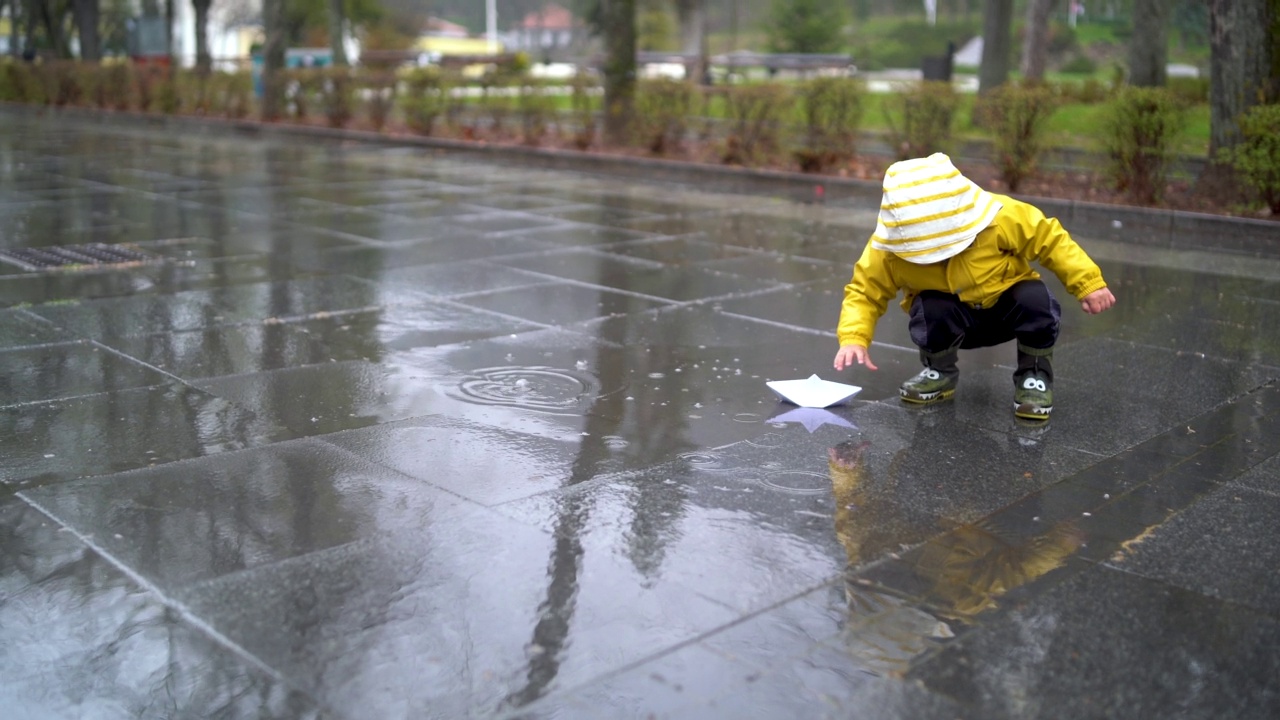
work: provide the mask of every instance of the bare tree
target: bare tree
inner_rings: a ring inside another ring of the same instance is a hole
[[[261,113],[264,120],[276,120],[281,116],[283,109],[283,85],[281,75],[284,68],[286,50],[285,46],[286,38],[285,0],[263,0],[263,20],[265,36],[262,77],[263,85],[263,95]]]
[[[80,42],[80,57],[82,61],[95,63],[101,61],[101,47],[99,27],[101,17],[100,0],[73,0],[73,14],[78,29]]]
[[[603,32],[606,55],[603,69],[604,91],[604,131],[606,142],[623,145],[627,139],[634,100],[636,84],[636,0],[600,0],[598,28]]]
[[[689,67],[691,81],[702,83],[705,79],[708,61],[707,56],[707,0],[675,0],[681,35],[681,53],[688,56],[696,56],[697,60]]]
[[[208,28],[209,12],[212,0],[191,0],[194,13],[194,27],[196,62],[196,69],[202,73],[208,73],[212,67],[212,60],[209,48],[208,35]]]
[[[165,14],[165,47],[166,55],[169,60],[171,69],[174,66],[174,36],[173,29],[175,17],[175,0],[165,0],[164,8]]]
[[[983,13],[983,48],[979,78],[979,93],[985,93],[1005,83],[1009,77],[1011,46],[1011,24],[1013,12],[1013,0],[984,0]]]
[[[69,58],[71,54],[70,47],[65,28],[66,17],[72,9],[70,3],[47,0],[32,0],[30,7],[34,6],[39,14],[39,18],[44,28],[50,46],[57,58]],[[34,28],[30,28],[29,42],[34,46]]]
[[[332,56],[332,64],[338,66],[346,66],[348,62],[343,41],[343,33],[346,20],[345,7],[345,0],[328,0],[329,11],[328,15],[330,44]]]
[[[1168,31],[1174,3],[1163,0],[1134,0],[1134,29],[1129,44],[1129,83],[1136,86],[1153,87],[1165,85],[1167,77]]]
[[[1049,20],[1058,0],[1030,0],[1027,7],[1024,39],[1022,51],[1021,71],[1025,79],[1042,80],[1046,69],[1048,54]]]
[[[1280,79],[1277,74],[1279,46],[1273,33],[1274,24],[1279,21],[1275,0],[1210,0],[1210,34],[1211,52],[1210,75],[1210,157],[1214,156],[1218,149],[1233,146],[1241,140],[1238,117],[1254,105],[1275,100],[1280,92]]]

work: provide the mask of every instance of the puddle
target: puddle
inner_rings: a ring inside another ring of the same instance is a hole
[[[508,366],[477,370],[474,375],[463,380],[450,395],[458,399],[479,404],[521,408],[556,414],[580,414],[589,409],[589,404],[600,395],[600,382],[595,376],[585,372],[547,367],[528,367]]]
[[[696,452],[690,452],[679,455],[677,458],[695,469],[721,469],[725,467],[724,462],[722,457],[714,453]]]
[[[767,488],[788,493],[806,495],[827,494],[831,493],[831,481],[828,475],[821,473],[805,471],[785,471],[770,473],[756,480]]]
[[[745,442],[750,445],[761,448],[778,448],[784,446],[786,442],[784,436],[778,433],[765,433],[755,438],[747,439]]]

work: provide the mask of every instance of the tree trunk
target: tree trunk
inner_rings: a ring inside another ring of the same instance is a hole
[[[194,31],[196,62],[196,68],[201,73],[209,73],[212,68],[212,60],[208,40],[208,25],[209,11],[212,0],[191,0],[194,13]]]
[[[687,79],[695,83],[703,83],[706,77],[707,63],[707,0],[677,0],[676,4],[681,36],[681,53],[688,56],[696,56],[696,60],[688,65],[689,76]]]
[[[1009,75],[1011,43],[1011,25],[1013,10],[1013,0],[984,0],[983,47],[979,77],[979,93],[985,93],[1005,83]]]
[[[283,108],[283,84],[281,75],[284,68],[286,51],[285,44],[286,21],[284,0],[263,0],[263,16],[265,39],[263,50],[264,63],[262,72],[263,94],[261,112],[264,120],[276,120],[281,116]]]
[[[1042,80],[1046,69],[1048,54],[1049,20],[1056,4],[1056,0],[1031,0],[1027,8],[1024,40],[1022,50],[1021,70],[1024,78],[1031,80]]]
[[[1275,76],[1278,47],[1274,32],[1278,12],[1276,0],[1210,0],[1210,36],[1211,50],[1210,73],[1210,158],[1214,157],[1219,149],[1235,145],[1241,138],[1237,118],[1254,105],[1276,99],[1279,79]]]
[[[174,59],[174,35],[173,31],[175,15],[175,0],[165,0],[165,41],[166,55],[169,60],[171,68],[175,67]]]
[[[100,8],[100,0],[73,0],[73,10],[80,40],[80,59],[85,62],[98,63],[101,59],[101,46],[99,28],[101,15]]]
[[[603,68],[604,92],[604,133],[607,144],[622,145],[627,141],[636,85],[636,0],[601,0],[600,25],[603,30],[606,56]]]
[[[65,6],[58,6],[54,3],[46,0],[39,3],[40,7],[42,24],[44,25],[49,44],[57,58],[66,59],[70,57],[70,47],[64,31],[64,17],[69,8]]]
[[[23,13],[24,25],[23,57],[31,57],[34,52],[35,44],[35,37],[39,14],[40,0],[25,0]]]
[[[343,41],[344,34],[343,30],[346,22],[345,11],[345,0],[328,0],[329,10],[328,14],[330,43],[332,56],[332,64],[336,66],[346,66],[348,62]]]
[[[1166,85],[1168,54],[1168,31],[1173,3],[1163,0],[1134,0],[1134,26],[1128,49],[1129,81],[1131,85],[1145,87],[1157,87]]]

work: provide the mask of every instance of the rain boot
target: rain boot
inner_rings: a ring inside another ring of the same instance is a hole
[[[959,371],[957,366],[958,350],[954,348],[938,353],[931,353],[921,349],[920,354],[924,369],[917,375],[903,382],[900,388],[900,396],[903,401],[916,404],[929,404],[951,398],[954,394],[958,381]]]
[[[1043,349],[1031,348],[1019,342],[1017,346],[1017,369],[1014,375],[1015,392],[1014,405],[1015,417],[1032,420],[1047,420],[1053,408],[1052,383],[1053,378],[1052,363],[1053,347]]]

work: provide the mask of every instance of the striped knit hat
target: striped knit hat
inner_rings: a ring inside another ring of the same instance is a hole
[[[893,253],[913,263],[924,264],[942,261],[959,253],[972,243],[977,233],[989,226],[1002,206],[1000,202],[960,173],[946,154],[936,153],[928,157],[896,162],[887,169],[883,184],[883,197],[876,230],[871,239],[872,247]]]

